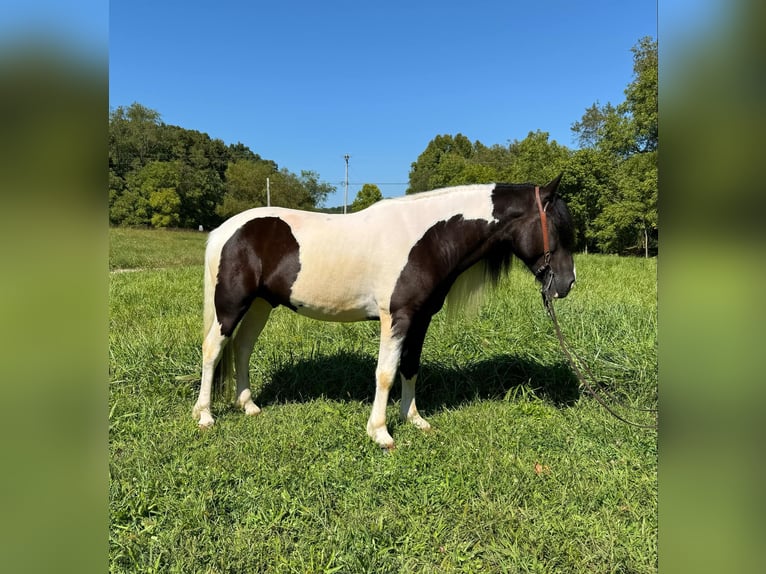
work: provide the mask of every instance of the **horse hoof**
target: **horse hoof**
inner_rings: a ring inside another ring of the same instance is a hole
[[[409,419],[409,422],[419,429],[423,431],[430,431],[432,428],[430,424],[426,420],[419,416]]]
[[[253,416],[257,415],[261,413],[261,409],[256,405],[253,403],[251,403],[244,406],[244,413],[248,416]]]
[[[211,418],[213,417],[207,417],[207,418],[203,416],[199,421],[198,424],[198,428],[203,431],[211,428],[214,424],[214,419]]]

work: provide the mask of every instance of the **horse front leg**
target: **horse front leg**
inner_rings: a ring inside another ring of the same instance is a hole
[[[417,375],[413,375],[410,379],[401,374],[402,384],[402,393],[400,411],[401,420],[406,420],[420,429],[426,431],[431,429],[431,425],[420,415],[416,406],[415,397],[415,388]]]
[[[431,430],[431,425],[419,414],[415,400],[415,387],[420,364],[422,349],[426,333],[431,321],[431,315],[413,318],[404,341],[400,364],[400,371],[402,383],[402,391],[400,409],[401,419],[410,422],[422,430]]]
[[[390,390],[395,379],[398,368],[403,338],[395,336],[392,330],[392,322],[390,314],[381,312],[381,330],[380,347],[376,372],[376,390],[370,417],[367,424],[367,433],[381,448],[388,449],[394,448],[394,442],[386,426],[386,411]]]

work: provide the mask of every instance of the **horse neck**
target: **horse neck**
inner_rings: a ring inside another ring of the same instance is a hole
[[[492,192],[493,184],[476,184],[425,192],[386,201],[380,208],[389,207],[409,217],[415,216],[422,219],[424,225],[441,220],[447,220],[456,215],[461,215],[466,219],[484,219],[491,220],[493,216]]]

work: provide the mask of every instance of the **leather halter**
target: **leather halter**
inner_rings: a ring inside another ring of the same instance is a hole
[[[546,202],[545,207],[542,205],[539,186],[535,186],[535,196],[541,222],[543,242],[544,258],[544,264],[537,270],[536,275],[538,275],[550,266],[550,259],[551,255],[549,241],[549,235],[548,231],[546,209],[548,205]]]

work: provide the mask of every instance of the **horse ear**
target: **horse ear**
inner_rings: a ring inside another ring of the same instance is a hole
[[[559,186],[561,180],[563,176],[563,171],[559,175],[546,184],[541,188],[541,198],[545,201],[551,201],[555,195]]]

